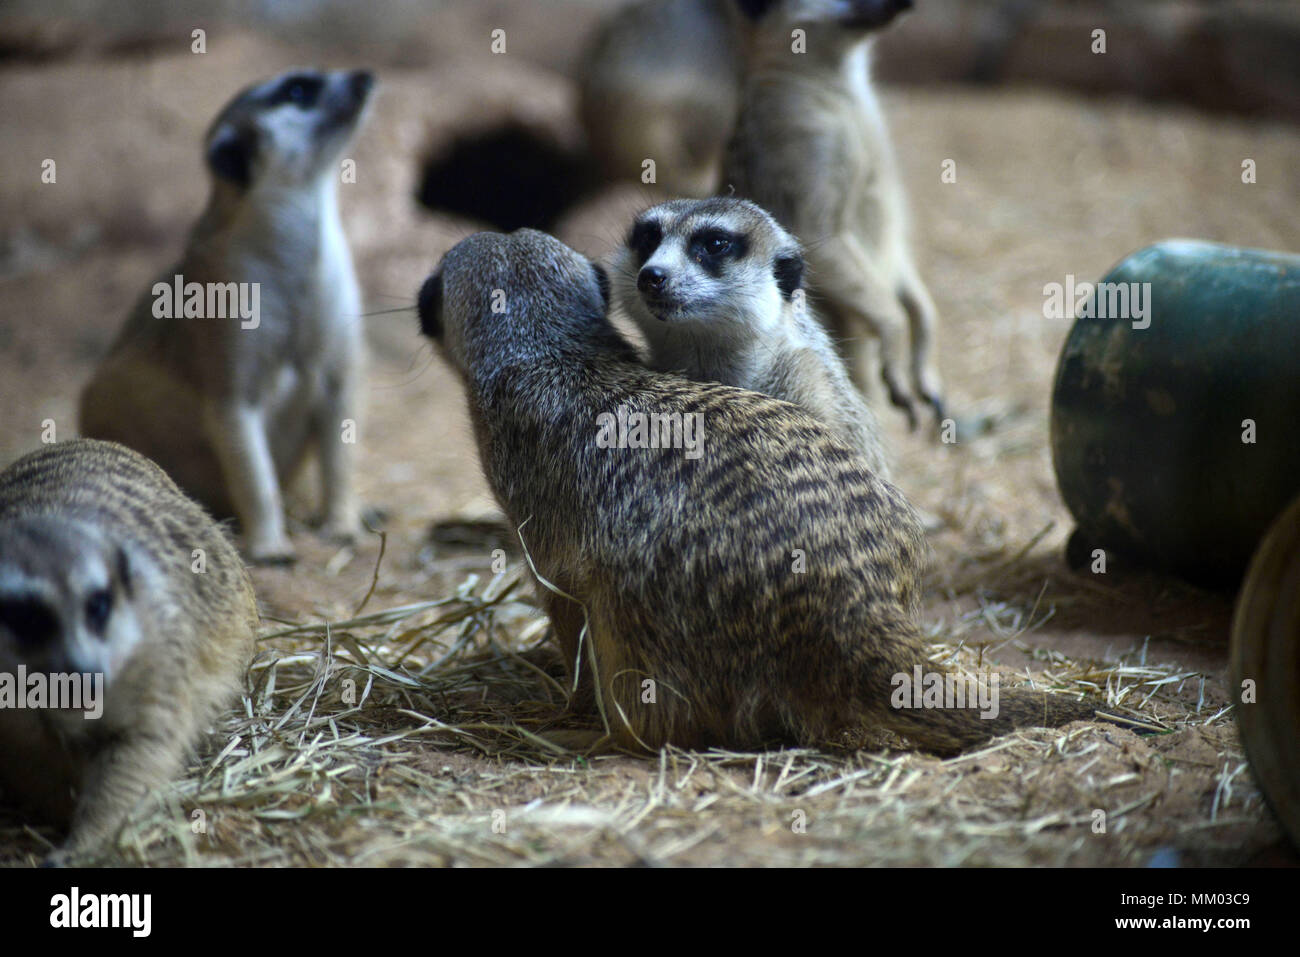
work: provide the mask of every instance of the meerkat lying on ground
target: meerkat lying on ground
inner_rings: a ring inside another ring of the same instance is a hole
[[[803,407],[864,458],[875,475],[889,479],[889,470],[876,417],[850,380],[828,335],[808,306],[803,292],[804,258],[798,242],[761,208],[743,199],[718,198],[703,200],[678,200],[654,206],[637,217],[613,265],[614,302],[636,323],[650,345],[649,366],[658,371],[676,373],[698,381],[714,381],[768,394]]]
[[[360,414],[363,343],[358,286],[337,206],[340,156],[361,122],[374,83],[369,72],[296,72],[253,86],[232,99],[212,125],[204,143],[213,185],[208,207],[194,229],[182,260],[143,296],[80,398],[80,428],[85,435],[122,442],[157,461],[178,484],[219,516],[237,515],[253,561],[290,561],[294,551],[285,531],[282,493],[314,445],[319,457],[324,498],[323,531],[335,539],[348,540],[361,528],[353,485],[355,435]]]
[[[602,268],[546,234],[523,229],[510,235],[479,233],[456,245],[420,289],[418,304],[421,327],[464,381],[481,462],[490,486],[518,532],[541,582],[543,599],[582,700],[597,699],[619,745],[655,749],[663,745],[749,747],[776,739],[812,743],[864,722],[894,730],[922,748],[951,752],[1022,725],[1054,725],[1094,715],[1091,705],[1068,698],[1018,689],[1001,691],[996,718],[965,707],[894,707],[890,701],[900,675],[952,673],[930,661],[917,621],[925,546],[920,525],[902,493],[873,474],[862,457],[801,408],[759,393],[650,371],[608,321],[610,283]]]
[[[30,695],[34,680],[49,688],[80,675],[99,675],[88,688],[98,700],[81,702],[82,710],[54,710],[55,701],[0,706],[0,791],[57,823],[71,824],[65,845],[50,858],[53,864],[96,849],[114,836],[132,808],[181,770],[183,755],[238,690],[253,653],[258,616],[251,584],[239,557],[221,529],[154,464],[124,446],[90,439],[55,444],[18,460],[0,473],[0,689],[8,680],[15,695]]]
[[[906,236],[906,202],[883,114],[869,80],[869,51],[875,32],[912,4],[910,0],[735,0],[751,23],[747,39],[747,66],[736,127],[724,166],[722,185],[764,207],[805,245],[809,267],[809,290],[834,339],[858,343],[848,354],[850,375],[863,386],[862,333],[879,338],[882,375],[892,403],[905,410],[915,426],[917,398],[928,402],[942,418],[941,386],[931,357],[937,312],[915,266]]]
[[[703,196],[715,191],[721,159],[736,117],[740,80],[740,53],[736,17],[729,0],[645,0],[617,10],[597,31],[584,54],[580,68],[580,111],[590,148],[609,179],[643,180],[646,159],[655,162],[655,182],[669,195]]]

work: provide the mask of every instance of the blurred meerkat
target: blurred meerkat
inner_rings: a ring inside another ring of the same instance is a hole
[[[80,675],[103,675],[98,719],[71,710],[0,708],[0,787],[6,796],[71,829],[52,863],[95,850],[113,837],[133,807],[180,771],[185,753],[238,690],[253,653],[258,617],[252,587],[238,554],[220,527],[155,464],[121,445],[90,439],[55,444],[22,458],[0,473],[0,675]]]
[[[737,25],[729,0],[643,0],[615,11],[598,29],[583,56],[579,70],[580,114],[591,150],[609,179],[641,180],[645,160],[655,160],[656,183],[671,195],[705,196],[715,190],[724,149],[735,121],[740,83],[740,52]]]
[[[363,352],[359,289],[337,205],[340,157],[361,122],[374,83],[371,73],[295,71],[243,90],[221,111],[205,137],[205,152],[212,183],[209,205],[193,230],[182,260],[142,297],[80,398],[80,427],[84,435],[123,442],[158,462],[180,486],[219,516],[237,515],[250,559],[260,562],[291,561],[294,550],[285,532],[282,494],[314,445],[320,459],[324,533],[340,541],[353,538],[360,526],[353,480],[356,436],[343,440],[345,423],[360,420]],[[197,283],[223,317],[168,318],[167,298],[176,316],[181,284]],[[252,301],[251,314],[232,315],[235,290]]]
[[[941,385],[930,354],[936,332],[936,309],[914,263],[907,238],[906,202],[885,120],[869,79],[870,49],[876,32],[913,3],[909,0],[735,0],[749,22],[746,73],[737,123],[724,166],[723,184],[764,207],[806,246],[810,291],[834,338],[858,342],[849,353],[849,373],[864,387],[861,333],[879,338],[881,371],[891,402],[904,410],[915,426],[917,399],[924,400],[942,417]],[[807,52],[796,52],[796,29],[800,40]]]
[[[862,456],[876,476],[889,479],[889,470],[876,417],[850,380],[828,334],[808,308],[803,293],[804,257],[798,242],[761,208],[745,199],[715,198],[703,200],[676,200],[653,207],[638,215],[615,259],[613,274],[614,301],[640,328],[650,348],[649,367],[700,381],[713,381],[771,395],[804,408]]]
[[[908,501],[826,427],[791,403],[737,388],[647,370],[607,319],[610,285],[603,269],[548,235],[522,229],[509,235],[478,233],[457,244],[423,285],[418,298],[420,325],[464,382],[481,462],[490,486],[527,547],[557,638],[583,699],[602,702],[618,744],[655,749],[662,745],[749,747],[777,738],[814,743],[842,728],[869,723],[897,731],[921,748],[954,751],[1021,725],[1062,723],[1092,716],[1092,707],[1072,699],[1015,689],[1001,691],[998,716],[986,719],[970,708],[895,708],[890,697],[898,674],[950,672],[931,662],[916,622],[925,542]],[[634,439],[610,420],[644,425],[647,416],[659,416],[658,440]]]

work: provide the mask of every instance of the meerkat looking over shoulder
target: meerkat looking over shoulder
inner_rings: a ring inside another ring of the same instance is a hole
[[[921,747],[950,752],[1019,726],[1091,718],[1092,706],[1072,699],[1014,689],[1001,691],[995,717],[967,707],[906,708],[890,702],[896,676],[949,671],[931,662],[916,622],[925,541],[908,501],[820,422],[790,403],[747,390],[654,372],[638,363],[635,351],[607,320],[611,285],[602,268],[548,235],[522,229],[509,235],[478,233],[454,246],[417,296],[420,324],[465,384],[481,463],[491,488],[524,542],[572,679],[604,708],[615,741],[630,748],[756,746],[776,739],[815,743],[843,728],[869,723],[899,732]]]
[[[905,198],[884,117],[869,79],[870,49],[875,33],[912,5],[911,0],[735,0],[748,22],[746,73],[738,119],[725,162],[722,183],[765,208],[804,244],[808,257],[811,294],[836,340],[855,341],[865,332],[879,338],[881,371],[891,402],[903,409],[914,426],[918,399],[929,403],[942,418],[941,387],[931,354],[936,328],[936,309],[914,263],[907,239]],[[849,373],[864,386],[860,347],[849,351]]]
[[[748,201],[728,197],[703,200],[675,200],[651,208],[638,215],[615,259],[613,273],[614,301],[644,334],[650,349],[648,365],[658,371],[676,373],[697,381],[714,381],[770,395],[803,407],[861,455],[876,475],[889,479],[889,470],[876,417],[850,380],[827,333],[808,307],[803,292],[804,257],[798,242],[765,211]]]
[[[358,285],[337,205],[340,157],[362,120],[373,85],[371,73],[295,71],[244,90],[224,108],[206,134],[205,149],[212,185],[208,207],[194,228],[182,260],[142,297],[80,398],[80,427],[84,435],[121,442],[157,461],[179,485],[219,516],[237,515],[252,561],[286,561],[294,554],[284,526],[282,495],[313,445],[319,456],[324,501],[323,528],[328,536],[347,541],[361,528],[353,484],[356,423],[360,417],[363,342]]]
[[[55,444],[22,458],[0,473],[0,682],[10,679],[17,696],[30,694],[18,678],[40,676],[50,690],[80,676],[102,676],[94,713],[68,710],[66,701],[0,707],[0,792],[71,829],[53,863],[93,850],[112,837],[135,805],[179,771],[184,754],[238,689],[253,654],[257,613],[251,583],[235,549],[219,526],[154,464],[124,446],[90,439]]]

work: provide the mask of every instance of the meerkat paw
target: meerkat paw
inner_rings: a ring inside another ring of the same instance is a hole
[[[366,531],[359,516],[355,514],[325,517],[319,527],[319,534],[332,543],[343,545],[355,543]]]
[[[248,559],[252,564],[265,566],[276,565],[290,565],[297,561],[296,549],[286,537],[264,541],[249,541],[246,550]]]

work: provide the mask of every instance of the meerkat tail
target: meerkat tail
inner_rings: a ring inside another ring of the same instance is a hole
[[[903,623],[890,643],[893,672],[877,658],[867,662],[869,684],[877,687],[867,691],[876,700],[880,700],[882,679],[889,683],[883,692],[889,699],[881,719],[884,725],[924,749],[940,753],[956,753],[984,743],[992,738],[1025,727],[1057,727],[1078,720],[1093,720],[1099,717],[1095,703],[1055,693],[1024,688],[1001,688],[999,675],[968,675],[925,659],[923,639],[913,623]]]

